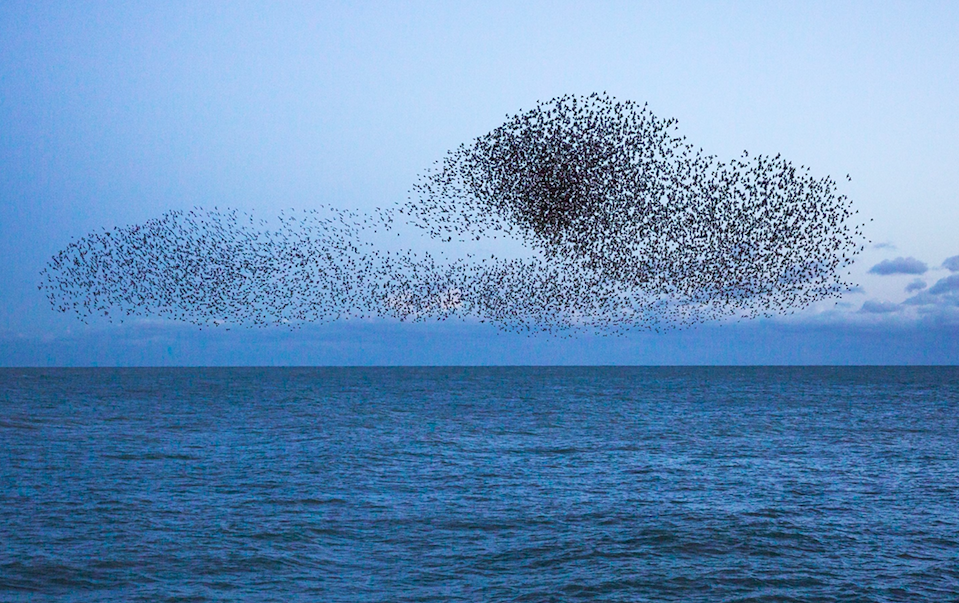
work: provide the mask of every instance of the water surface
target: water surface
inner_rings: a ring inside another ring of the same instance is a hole
[[[959,368],[433,368],[251,369],[0,369],[0,601],[956,601],[959,593]]]

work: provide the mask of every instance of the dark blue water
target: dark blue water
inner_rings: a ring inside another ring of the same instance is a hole
[[[402,369],[337,369],[1,370],[0,375],[0,601],[959,601],[959,368],[406,368]]]

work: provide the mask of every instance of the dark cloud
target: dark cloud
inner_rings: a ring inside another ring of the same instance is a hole
[[[922,280],[917,278],[911,282],[906,286],[905,291],[908,292],[918,291],[926,288],[927,286],[926,282]]]
[[[892,260],[884,260],[870,269],[870,273],[882,275],[905,274],[922,274],[926,272],[928,268],[925,263],[915,258],[909,257],[898,257]]]
[[[899,305],[888,301],[870,300],[866,300],[860,310],[861,313],[880,314],[885,314],[895,312],[900,309]]]
[[[942,262],[942,266],[947,269],[953,272],[959,271],[959,254],[948,258]]]

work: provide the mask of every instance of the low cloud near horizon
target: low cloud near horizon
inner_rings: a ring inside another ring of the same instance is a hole
[[[905,287],[905,292],[909,293],[927,288],[927,283],[921,279],[917,278],[911,282]]]
[[[879,314],[884,314],[896,312],[900,310],[899,304],[887,301],[879,300],[866,300],[863,304],[859,311],[860,313]]]
[[[884,260],[878,264],[869,269],[869,273],[881,275],[908,274],[924,274],[928,269],[927,265],[922,261],[912,257],[898,257],[891,260]]]
[[[902,305],[915,306],[924,314],[938,315],[944,318],[959,319],[959,272],[938,280],[932,287],[905,300]]]
[[[959,324],[959,272],[937,280],[930,288],[923,279],[915,279],[904,288],[907,293],[919,292],[899,303],[886,300],[874,299],[866,300],[857,311],[846,316],[860,315],[887,316],[890,322],[902,324],[919,324],[931,320],[939,324]],[[842,318],[838,315],[840,322]]]
[[[427,324],[356,321],[306,326],[295,331],[283,329],[196,329],[189,325],[160,321],[132,324],[91,326],[57,337],[19,335],[0,329],[0,366],[352,366],[401,365],[622,365],[917,364],[955,364],[959,356],[959,322],[933,320],[915,322],[902,320],[905,313],[858,315],[864,320],[854,323],[787,323],[765,320],[740,323],[704,325],[663,333],[638,332],[614,338],[581,333],[570,337],[505,333],[486,325],[464,322]]]

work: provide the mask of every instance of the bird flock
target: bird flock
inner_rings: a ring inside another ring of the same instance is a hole
[[[236,210],[172,211],[147,223],[93,233],[71,243],[48,262],[41,285],[55,309],[81,317],[161,316],[202,325],[291,325],[355,318],[389,317],[404,320],[442,320],[458,314],[517,332],[570,332],[585,329],[608,335],[639,329],[664,330],[727,317],[757,317],[795,311],[854,287],[843,278],[865,239],[850,202],[830,177],[816,178],[806,166],[796,167],[780,156],[743,156],[724,162],[702,152],[677,133],[675,120],[657,118],[643,105],[594,94],[558,97],[513,116],[493,131],[453,150],[417,179],[406,202],[365,214],[328,208],[281,213],[273,225]],[[402,242],[402,226],[412,228],[441,246],[468,252],[426,251],[384,246],[382,237],[393,234]]]

